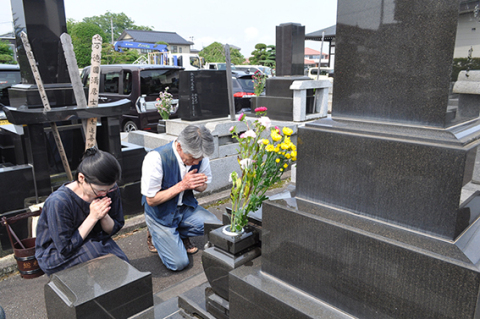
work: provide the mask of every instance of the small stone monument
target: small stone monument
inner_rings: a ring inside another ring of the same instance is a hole
[[[458,17],[458,2],[444,0],[432,2],[423,1],[389,0],[373,3],[367,0],[338,0],[337,34],[334,96],[331,119],[324,119],[305,125],[299,132],[296,201],[271,201],[263,204],[262,260],[249,267],[242,267],[230,273],[230,318],[272,318],[477,318],[479,313],[480,273],[480,219],[480,199],[477,193],[460,204],[461,188],[471,180],[476,150],[480,142],[480,122],[477,112],[468,112],[466,118],[454,118],[447,111],[450,76]]]
[[[56,318],[60,319],[69,318],[73,319],[90,318],[128,318],[153,306],[153,297],[151,273],[139,271],[129,264],[112,254],[103,256],[61,271],[51,275],[49,282],[45,286],[45,301],[48,318],[52,319]]]
[[[179,106],[177,114],[182,120],[189,121],[195,121],[222,118],[229,116],[229,110],[228,93],[226,79],[226,72],[217,70],[189,70],[180,72],[179,89]]]
[[[266,79],[266,86],[265,95],[252,98],[252,107],[264,106],[268,108],[268,116],[273,120],[296,121],[298,122],[327,116],[328,107],[328,91],[331,86],[330,81],[314,81],[304,75],[304,55],[305,27],[297,23],[285,23],[276,27],[276,76]]]

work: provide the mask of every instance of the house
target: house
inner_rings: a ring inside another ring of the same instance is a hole
[[[304,56],[304,65],[307,67],[318,67],[318,65],[320,58],[320,51],[305,47]],[[328,64],[328,59],[329,55],[327,53],[323,53],[321,59],[321,66],[327,66]]]
[[[172,53],[192,53],[191,47],[194,43],[186,40],[179,35],[175,32],[155,31],[131,30],[125,30],[116,41],[130,41],[135,42],[150,43],[154,44],[160,41],[168,43],[168,50]],[[140,53],[147,53],[151,51],[147,49],[139,49]]]
[[[326,54],[326,63],[322,62],[322,66],[333,67],[334,65],[335,42],[336,28],[336,24],[327,28],[312,32],[305,35],[305,40],[319,41],[321,42],[323,38],[324,43],[326,48],[328,44],[328,54]],[[324,58],[322,55],[322,61]]]

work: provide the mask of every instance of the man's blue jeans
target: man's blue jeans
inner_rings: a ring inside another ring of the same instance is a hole
[[[204,234],[204,222],[220,222],[216,216],[199,205],[195,208],[184,205],[177,207],[174,220],[171,227],[164,226],[158,223],[146,213],[145,220],[152,237],[152,242],[157,250],[162,261],[167,268],[174,271],[178,271],[183,269],[189,265],[189,259],[185,248],[182,239],[189,237],[199,236]]]

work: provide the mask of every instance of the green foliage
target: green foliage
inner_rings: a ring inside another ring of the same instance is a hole
[[[66,20],[67,24],[67,33],[69,33],[70,34],[74,25],[77,23],[74,19],[70,18]]]
[[[249,58],[250,64],[255,65],[262,65],[267,66],[275,69],[276,49],[274,45],[268,45],[268,46],[262,43],[259,43],[255,45],[255,50],[251,52],[252,56],[252,57]]]
[[[105,34],[102,29],[98,26],[92,23],[82,22],[72,23],[70,26],[71,30],[69,30],[77,62],[78,67],[81,68],[91,65],[92,38],[95,34],[99,34],[105,43]]]
[[[215,42],[204,48],[199,52],[199,56],[204,58],[206,63],[217,62],[226,62],[224,46],[220,42]],[[245,60],[245,59],[238,49],[234,49],[230,48],[230,57],[231,63],[236,64],[242,64]]]
[[[101,64],[105,65],[106,64],[131,64],[138,59],[140,55],[136,49],[123,49],[123,52],[118,52],[114,50],[114,45],[107,43],[103,43],[102,48]]]
[[[133,20],[129,18],[126,14],[122,13],[112,13],[108,11],[103,15],[99,16],[87,17],[83,19],[83,22],[92,23],[100,27],[107,36],[108,34],[108,40],[104,38],[104,42],[111,42],[112,29],[111,27],[113,23],[113,37],[114,41],[118,39],[124,30],[128,29],[133,30],[141,30],[152,31],[153,29],[148,26],[139,26],[135,25]]]
[[[259,71],[257,70],[252,76],[254,84],[254,92],[256,96],[259,96],[264,90],[266,83],[267,76],[263,74]]]
[[[14,59],[14,54],[12,49],[9,45],[9,42],[7,41],[0,40],[0,63],[7,64],[17,64],[17,63]]]
[[[458,76],[461,70],[480,70],[480,58],[455,58],[453,61],[452,71],[451,76],[451,81],[453,81],[454,82],[458,80]]]

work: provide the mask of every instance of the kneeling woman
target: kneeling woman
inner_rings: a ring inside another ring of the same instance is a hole
[[[98,257],[111,253],[128,262],[127,257],[111,237],[123,227],[124,221],[120,192],[116,183],[121,177],[121,169],[120,165],[113,155],[91,147],[86,152],[78,167],[74,181],[61,187],[50,195],[45,202],[37,227],[36,250],[35,255],[41,269],[48,275]]]

